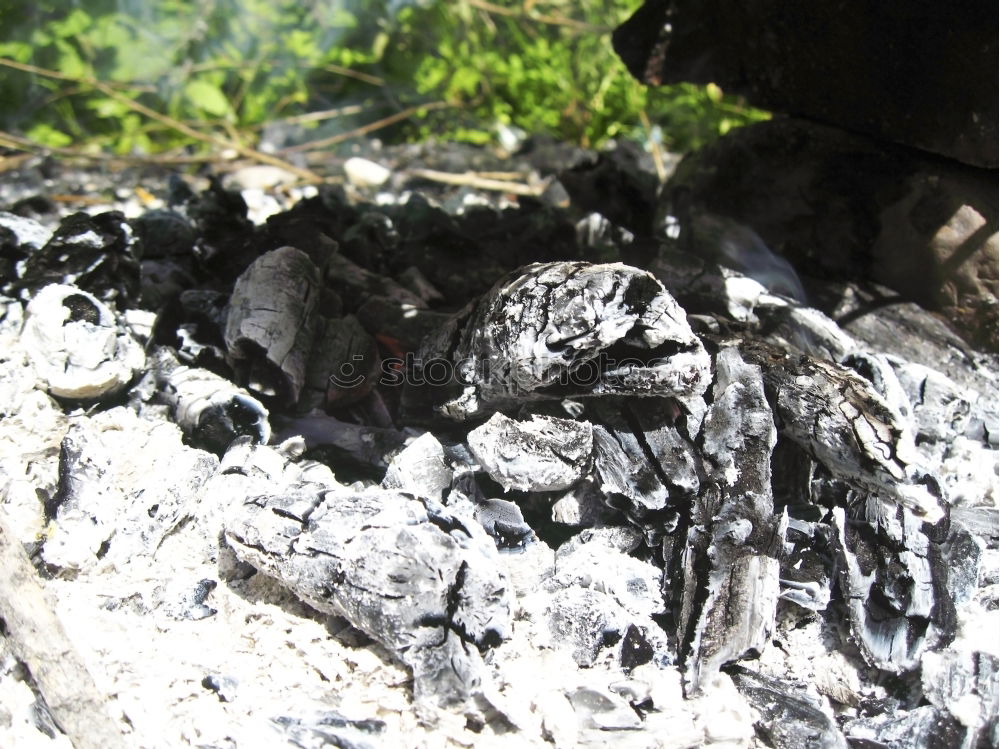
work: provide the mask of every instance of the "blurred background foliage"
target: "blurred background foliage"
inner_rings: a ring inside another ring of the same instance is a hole
[[[257,146],[265,126],[326,147],[367,130],[388,141],[435,138],[484,144],[501,142],[513,129],[595,147],[612,138],[653,139],[672,151],[687,151],[735,127],[767,116],[713,87],[686,85],[648,89],[633,81],[611,48],[610,32],[636,8],[640,0],[158,0],[0,0],[0,129],[46,146],[97,148],[120,153],[156,153],[197,144],[191,133],[203,134],[202,148],[212,140]]]

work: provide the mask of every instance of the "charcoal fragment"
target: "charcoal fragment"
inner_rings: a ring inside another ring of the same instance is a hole
[[[486,423],[469,433],[468,442],[471,451],[493,479],[502,485],[506,490],[515,489],[522,491],[554,491],[568,488],[581,478],[589,467],[593,441],[590,422],[534,416],[528,421],[519,422],[496,412]]]
[[[27,305],[21,343],[33,356],[41,385],[52,395],[66,399],[93,400],[115,394],[125,388],[145,364],[145,353],[111,309],[90,293],[73,286],[54,284],[40,290]]]

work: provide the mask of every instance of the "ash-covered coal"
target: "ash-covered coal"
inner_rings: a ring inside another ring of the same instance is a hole
[[[66,637],[108,710],[102,720],[132,745],[209,746],[713,746],[978,745],[997,739],[998,569],[996,358],[971,350],[936,317],[867,283],[798,278],[792,296],[708,259],[685,255],[649,233],[655,196],[634,160],[605,156],[548,178],[566,188],[518,200],[428,184],[427,152],[402,154],[378,180],[301,194],[263,219],[253,194],[213,181],[202,191],[163,184],[163,203],[131,217],[103,210],[44,221],[0,213],[0,521],[31,555]],[[67,720],[49,680],[22,678],[44,669],[47,617],[27,610],[0,635],[0,744],[86,746],[87,722]],[[0,583],[1,601],[17,607],[16,592]]]

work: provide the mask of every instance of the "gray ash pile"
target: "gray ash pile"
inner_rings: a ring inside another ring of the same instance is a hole
[[[265,193],[241,190],[214,179],[201,190],[179,178],[148,179],[148,206],[120,201],[63,216],[24,194],[28,178],[1,194],[0,239],[0,556],[15,574],[0,590],[0,744],[30,746],[189,746],[769,746],[980,746],[997,742],[998,663],[997,360],[971,347],[935,315],[862,278],[812,278],[775,257],[761,274],[721,252],[697,252],[657,227],[656,181],[626,152],[577,156],[576,168],[535,174],[535,196],[495,190],[496,175],[458,186],[427,181],[440,173],[399,153],[388,171],[354,171],[354,184]]]

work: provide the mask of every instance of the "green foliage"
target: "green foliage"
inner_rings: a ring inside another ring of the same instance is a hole
[[[593,146],[615,137],[649,139],[642,118],[657,125],[665,145],[678,151],[691,148],[734,127],[765,116],[711,87],[680,86],[647,89],[632,80],[610,48],[610,30],[628,15],[638,0],[247,0],[83,0],[74,5],[61,0],[0,0],[0,56],[61,73],[62,79],[6,68],[0,76],[0,126],[52,147],[85,142],[120,152],[152,152],[189,144],[189,139],[166,122],[152,120],[91,84],[97,79],[145,107],[208,132],[238,134],[252,143],[258,128],[272,120],[358,103],[362,113],[317,124],[317,137],[345,131],[415,104],[446,101],[448,108],[431,108],[379,135],[384,138],[411,139],[434,137],[484,143],[494,140],[501,124]]]

